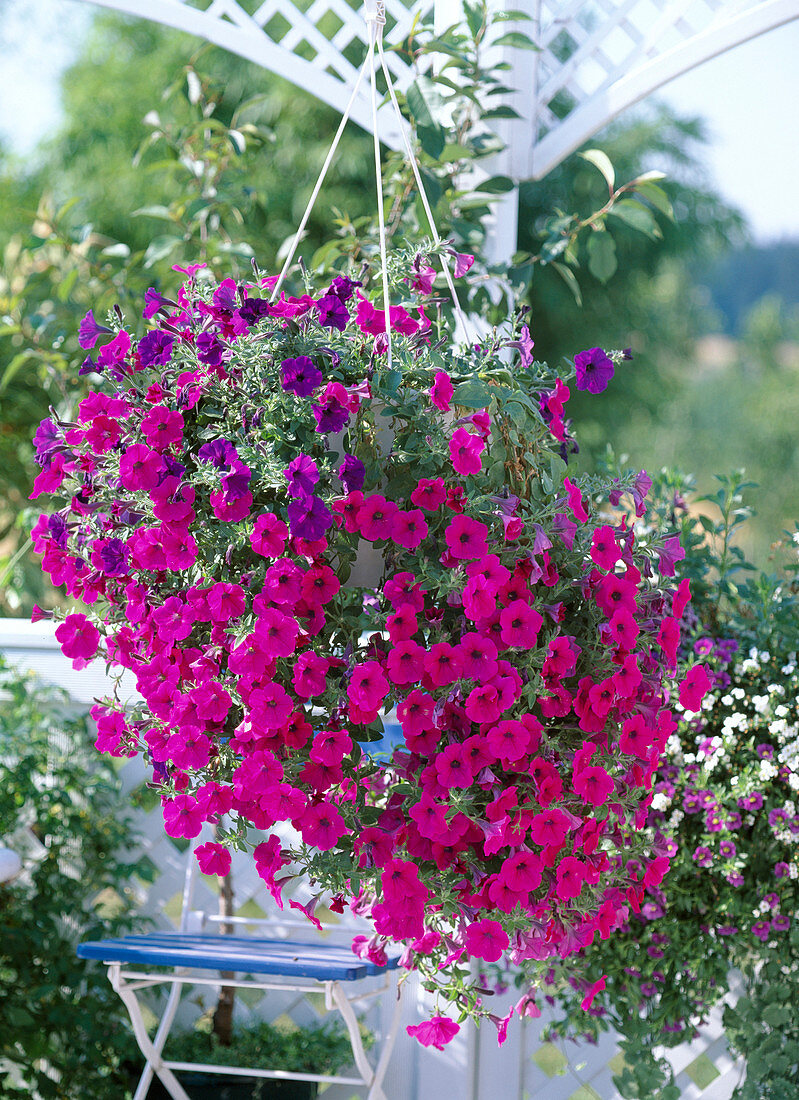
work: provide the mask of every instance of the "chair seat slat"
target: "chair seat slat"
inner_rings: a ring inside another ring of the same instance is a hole
[[[312,978],[322,981],[356,981],[368,976],[379,975],[397,967],[398,957],[390,958],[387,967],[380,967],[369,961],[356,958],[348,948],[335,945],[223,935],[174,933],[151,933],[146,935],[83,943],[78,946],[78,955],[83,958],[152,966],[177,966],[200,970],[217,969],[241,972]]]

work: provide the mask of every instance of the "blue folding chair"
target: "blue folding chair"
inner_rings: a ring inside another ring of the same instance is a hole
[[[382,994],[391,982],[391,972],[397,969],[398,957],[390,958],[385,968],[356,957],[349,948],[324,942],[310,942],[205,932],[209,923],[274,927],[274,921],[234,917],[220,917],[191,911],[196,869],[193,851],[200,838],[189,849],[179,932],[159,932],[80,944],[76,952],[81,958],[99,960],[107,965],[109,980],[125,1004],[145,1063],[133,1100],[145,1100],[153,1077],[157,1076],[173,1100],[191,1100],[175,1075],[175,1071],[199,1071],[243,1076],[347,1084],[366,1087],[368,1100],[386,1100],[382,1085],[400,1023],[401,1006],[399,985],[389,1028],[383,1036],[380,1057],[374,1067],[365,1053],[354,1004]],[[324,992],[326,1009],[338,1009],[346,1025],[358,1076],[329,1075],[168,1061],[161,1055],[175,1017],[184,984],[301,992]],[[146,1030],[137,993],[166,983],[172,986],[159,1026],[152,1040]],[[383,977],[377,988],[355,989],[363,980]],[[220,971],[248,977],[212,977],[207,971]],[[154,971],[153,967],[171,969]]]

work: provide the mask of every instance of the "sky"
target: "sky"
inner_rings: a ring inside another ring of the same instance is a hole
[[[726,200],[740,208],[748,219],[755,239],[764,242],[789,237],[799,240],[799,113],[795,107],[799,102],[799,19],[711,60],[665,86],[658,95],[684,113],[701,115],[706,121],[712,141],[706,152],[708,175]],[[57,126],[59,117],[59,75],[79,50],[94,6],[77,0],[0,0],[0,56],[3,60],[0,87],[0,139],[17,153],[29,154],[38,141]]]

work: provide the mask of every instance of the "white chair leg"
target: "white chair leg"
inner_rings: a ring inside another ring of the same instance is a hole
[[[162,1018],[153,1041],[153,1047],[160,1056],[162,1052],[179,1004],[183,983],[173,982]],[[145,1100],[155,1070],[149,1058],[146,1062],[133,1100]]]
[[[402,1006],[402,984],[397,981],[396,990],[396,998],[391,1017],[391,1023],[389,1031],[382,1039],[381,1052],[367,1100],[385,1100],[385,1095],[382,1089],[382,1085],[392,1053],[401,1022]]]
[[[156,1049],[147,1032],[135,992],[129,988],[119,974],[119,965],[109,967],[109,976],[113,986],[125,1005],[128,1012],[137,1042],[146,1060],[145,1069],[134,1096],[134,1100],[144,1100],[153,1072],[159,1078],[173,1100],[191,1100],[170,1069],[164,1065],[160,1052]],[[151,1074],[146,1081],[148,1070]],[[166,1032],[163,1036],[163,1042],[166,1037]]]
[[[337,980],[328,984],[335,1003],[345,1022],[348,1032],[356,1066],[365,1084],[370,1087],[374,1079],[374,1071],[365,1053],[360,1032],[359,1024],[352,1005]],[[383,1100],[381,1091],[373,1100]]]

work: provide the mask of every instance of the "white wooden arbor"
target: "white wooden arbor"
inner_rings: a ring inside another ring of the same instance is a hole
[[[521,118],[503,121],[498,128],[507,148],[492,163],[492,170],[518,181],[542,178],[569,154],[619,114],[677,76],[731,48],[799,17],[799,0],[489,0],[498,9],[523,11],[530,17],[519,26],[541,47],[535,54],[505,46],[499,48],[511,66],[506,83],[516,90],[510,102]],[[361,0],[78,0],[158,22],[205,39],[282,76],[340,111],[355,80],[357,65],[369,39]],[[432,17],[440,29],[460,20],[460,0],[385,0],[387,44],[402,41],[416,16]],[[507,260],[516,248],[518,199],[515,191],[504,196],[498,210],[490,244],[491,260]],[[402,140],[389,109],[384,107],[377,119],[382,142],[398,149]],[[372,129],[368,87],[363,87],[353,106],[352,118],[368,131]],[[386,55],[399,88],[411,80],[411,72],[400,58],[390,53]]]

